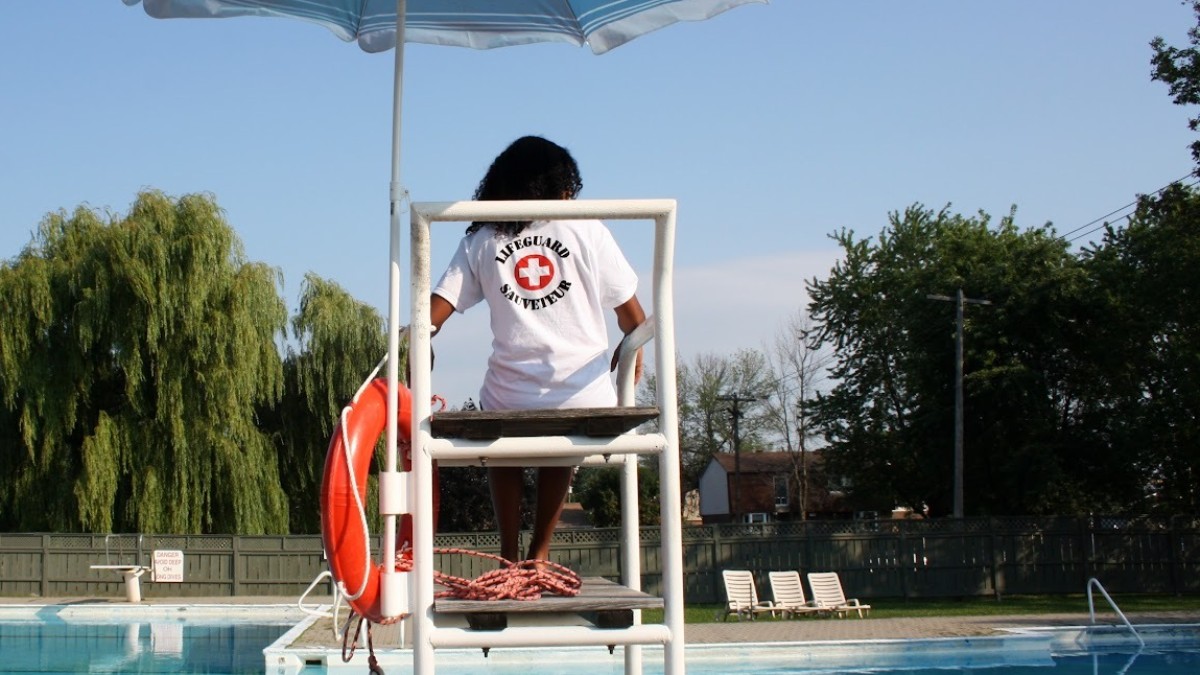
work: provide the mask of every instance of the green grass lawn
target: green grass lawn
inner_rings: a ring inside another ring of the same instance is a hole
[[[1069,613],[1088,613],[1088,604],[1085,594],[1048,596],[1009,596],[1000,601],[989,598],[949,599],[872,599],[863,601],[872,606],[869,616],[875,618],[970,616]],[[1124,613],[1191,610],[1200,611],[1200,596],[1138,595],[1120,595],[1113,598]],[[703,623],[716,621],[722,605],[714,604],[694,604],[685,607],[685,623]],[[660,623],[664,619],[662,610],[644,610],[643,618],[644,623]],[[1094,598],[1097,614],[1110,614],[1111,610],[1102,595],[1096,594]],[[760,615],[759,620],[774,620],[768,615]]]

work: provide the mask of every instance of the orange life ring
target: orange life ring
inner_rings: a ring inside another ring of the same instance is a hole
[[[320,496],[322,537],[334,580],[341,585],[353,610],[373,622],[383,621],[380,594],[380,577],[384,563],[376,564],[370,559],[369,538],[365,517],[368,474],[375,447],[386,425],[387,381],[375,378],[359,395],[336,426],[327,451]],[[397,439],[400,471],[411,471],[411,392],[400,383],[397,395]],[[399,519],[396,551],[411,550],[412,539],[412,514],[402,514]],[[439,502],[435,466],[433,496],[435,529]]]

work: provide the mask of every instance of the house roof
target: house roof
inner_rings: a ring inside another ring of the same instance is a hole
[[[794,457],[792,453],[786,452],[741,452],[739,469],[741,473],[776,473],[792,470],[794,461],[798,461],[798,457]],[[726,471],[731,472],[735,471],[735,463],[739,463],[733,453],[718,453],[713,456],[714,461],[718,462]]]
[[[582,504],[575,502],[568,502],[563,504],[563,510],[558,523],[557,527],[565,529],[574,528],[588,528],[592,527],[588,513],[584,510]]]

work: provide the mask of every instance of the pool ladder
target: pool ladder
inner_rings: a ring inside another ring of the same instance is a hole
[[[1099,590],[1115,613],[1130,631],[1138,642],[1140,648],[1145,648],[1145,642],[1131,623],[1119,608],[1115,602],[1105,589],[1097,578],[1094,577],[1089,579],[1086,589],[1088,601],[1091,624],[1095,625],[1096,622],[1093,595],[1093,587]]]

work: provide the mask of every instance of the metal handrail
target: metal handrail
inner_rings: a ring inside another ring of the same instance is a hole
[[[127,535],[112,533],[107,533],[104,540],[105,544],[105,565],[125,564],[125,540]],[[132,554],[134,566],[140,564],[140,553],[143,547],[144,539],[144,534],[138,534],[136,539],[135,548]],[[117,540],[116,553],[116,563],[112,561],[113,552],[110,546],[110,541],[114,536]]]
[[[1145,642],[1105,589],[1097,578],[1094,577],[1089,579],[1086,590],[1088,600],[1091,623],[1095,625],[1096,621],[1092,589],[1094,585],[1097,588],[1107,601],[1117,615],[1129,629],[1138,642],[1140,647],[1145,648]]]

